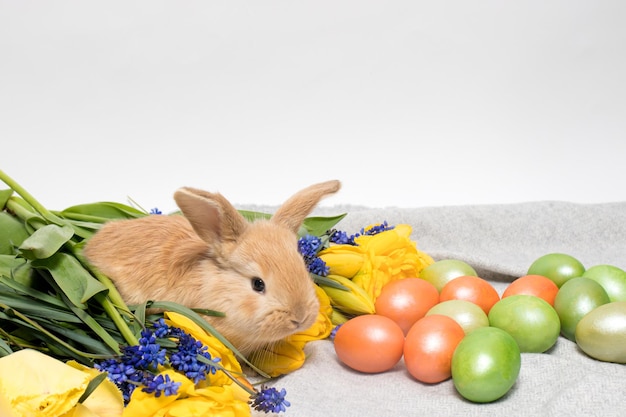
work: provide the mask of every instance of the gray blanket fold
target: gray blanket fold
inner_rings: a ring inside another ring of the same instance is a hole
[[[522,354],[522,368],[516,384],[506,396],[491,404],[473,404],[463,399],[456,392],[451,380],[431,385],[421,383],[411,378],[400,362],[392,371],[374,375],[361,374],[348,369],[337,361],[331,341],[326,340],[309,343],[306,348],[309,356],[304,367],[275,381],[277,386],[286,387],[291,404],[285,417],[369,416],[477,416],[492,415],[527,416],[626,416],[626,366],[619,364],[605,363],[589,358],[574,343],[560,336],[556,345],[547,352],[540,354]],[[542,255],[553,252],[567,253],[579,259],[587,268],[599,264],[608,264],[626,269],[626,202],[599,204],[578,204],[554,201],[519,203],[518,204],[377,209],[357,208],[350,210],[334,207],[320,207],[314,214],[325,215],[349,213],[338,225],[339,229],[353,233],[370,224],[386,221],[390,224],[410,223],[419,248],[437,259],[461,259],[472,265],[480,276],[491,281],[501,293],[508,282],[526,273],[532,261]]]

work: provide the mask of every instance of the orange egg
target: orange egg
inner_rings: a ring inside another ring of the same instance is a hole
[[[554,302],[559,289],[556,283],[548,277],[540,275],[524,275],[511,282],[505,289],[502,295],[503,298],[513,295],[520,294],[533,295],[541,298],[548,302],[550,305],[554,306]]]
[[[389,282],[383,286],[380,293],[375,302],[375,310],[377,314],[389,317],[398,323],[406,335],[413,324],[425,315],[428,310],[439,302],[439,293],[436,287],[428,281],[418,278],[405,278]]]
[[[451,363],[453,354],[456,347],[466,334],[459,323],[447,315],[434,314],[426,316],[415,323],[407,334],[403,350],[405,366],[410,374],[419,381],[427,383],[438,383],[451,377]]]
[[[367,314],[354,317],[340,326],[336,332],[334,339],[334,349],[339,360],[352,369],[366,373],[378,373],[386,371],[394,367],[402,357],[404,344],[404,333],[398,324],[390,318],[375,314]]]
[[[500,295],[493,285],[488,281],[480,277],[467,275],[455,278],[445,284],[440,293],[440,301],[445,301],[455,299],[459,299],[472,302],[480,306],[487,315],[490,309],[496,302],[500,300]]]

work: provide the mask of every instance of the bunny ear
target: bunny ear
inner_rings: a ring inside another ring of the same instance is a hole
[[[278,208],[272,217],[272,222],[284,225],[295,233],[297,233],[304,220],[311,212],[319,202],[323,198],[330,194],[334,194],[340,189],[341,185],[340,181],[335,180],[315,184],[301,190],[292,196]]]
[[[218,193],[211,193],[201,190],[189,187],[184,187],[177,190],[174,194],[174,199],[184,215],[200,238],[211,245],[221,242],[231,242],[236,240],[243,232],[247,225],[247,221],[232,205],[228,200]]]

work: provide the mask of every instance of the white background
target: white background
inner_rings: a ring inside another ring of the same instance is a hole
[[[124,202],[130,197],[146,208],[176,209],[170,195],[182,184],[221,192],[234,203],[279,204],[299,188],[334,177],[343,181],[343,189],[323,205],[350,204],[374,207],[509,203],[540,200],[562,200],[593,203],[626,200],[626,23],[626,2],[622,1],[314,1],[0,1],[0,168],[52,209],[101,200]]]

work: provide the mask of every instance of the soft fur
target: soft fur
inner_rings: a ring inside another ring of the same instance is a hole
[[[257,349],[310,327],[318,314],[319,304],[312,281],[297,247],[297,232],[302,223],[322,198],[339,190],[340,181],[329,181],[310,186],[298,192],[285,202],[269,220],[248,221],[220,194],[184,187],[175,192],[174,198],[183,215],[152,215],[137,219],[107,222],[86,244],[83,254],[98,270],[112,279],[126,302],[132,304],[153,300],[158,301],[173,301],[189,307],[216,310],[225,313],[225,317],[206,316],[207,320],[245,355]],[[265,292],[257,292],[252,287],[252,279],[259,277],[265,282]]]

